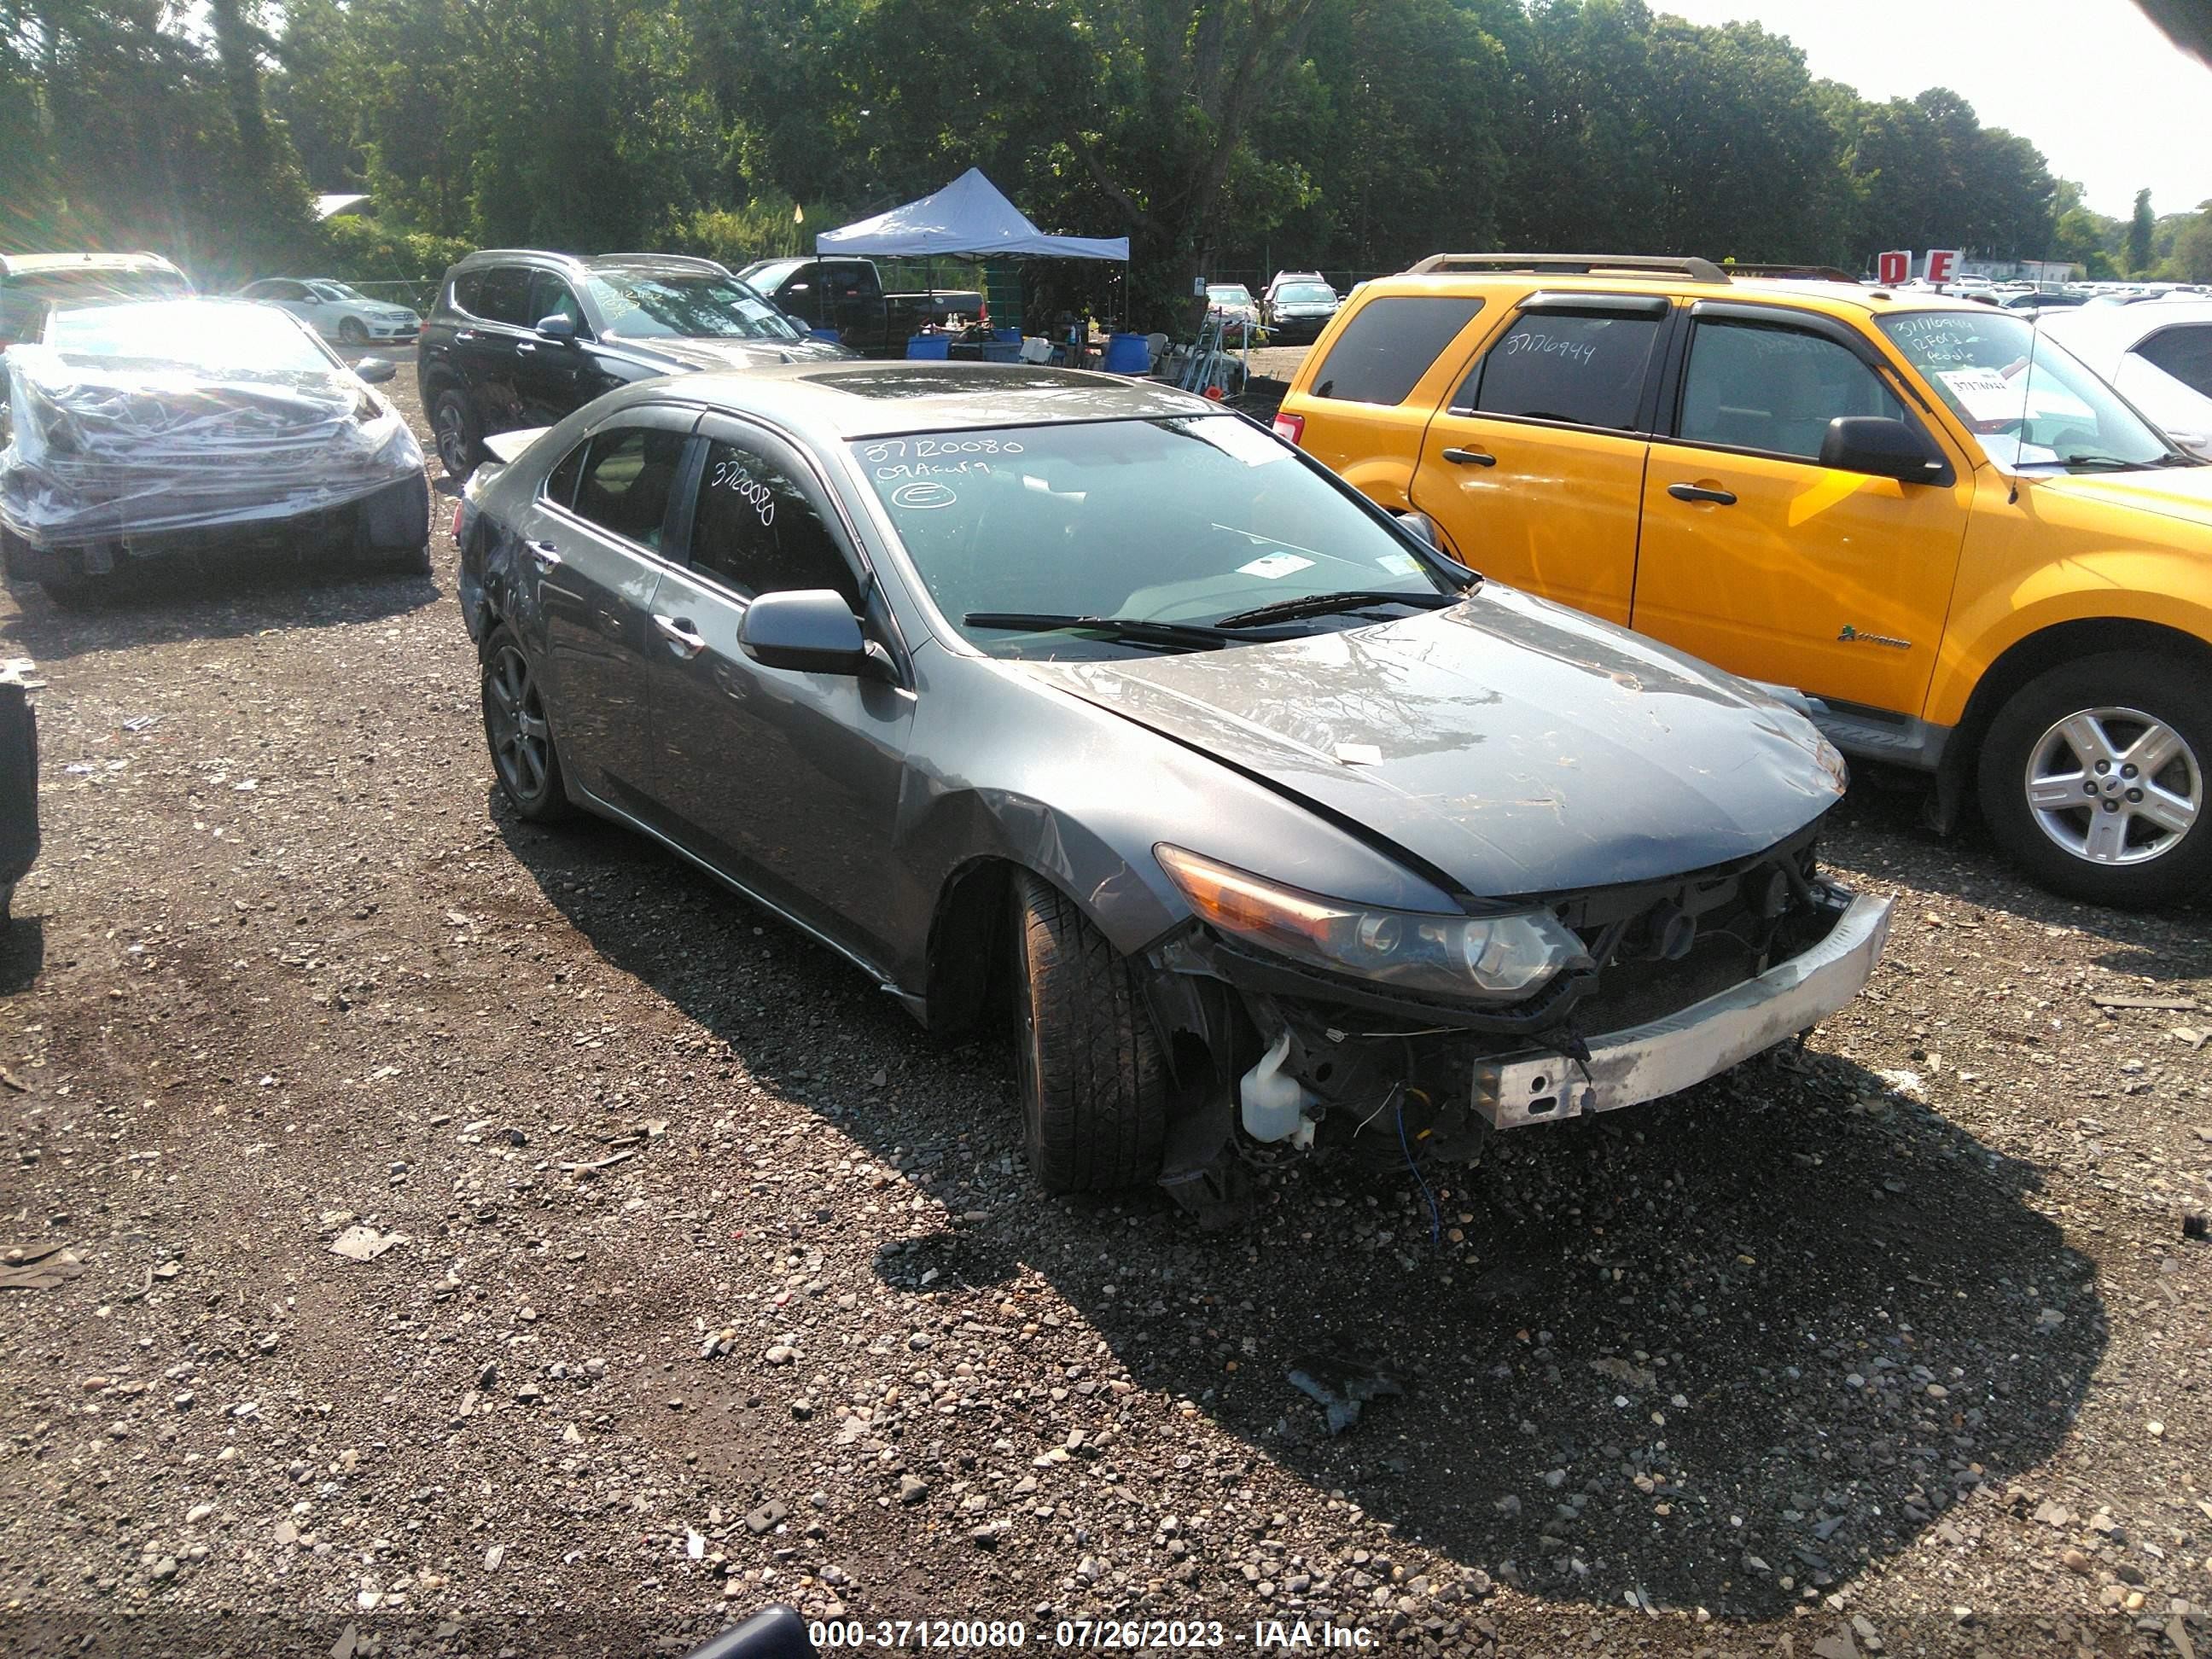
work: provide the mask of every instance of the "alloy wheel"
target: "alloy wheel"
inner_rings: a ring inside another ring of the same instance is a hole
[[[550,729],[529,665],[520,647],[510,642],[501,645],[485,672],[483,696],[487,730],[495,762],[503,787],[520,803],[536,802],[546,791],[551,763]]]
[[[358,319],[349,317],[341,319],[338,329],[338,336],[341,341],[349,345],[366,344],[368,336],[366,328]]]
[[[2023,781],[2030,812],[2045,835],[2063,850],[2090,863],[2114,866],[2142,864],[2171,851],[2194,826],[2204,804],[2204,775],[2197,757],[2178,731],[2163,720],[2136,708],[2108,706],[2079,710],[2051,724],[2031,750]]]
[[[437,450],[441,465],[448,476],[456,478],[465,477],[470,471],[469,447],[459,405],[447,402],[441,404],[436,413],[435,434]]]

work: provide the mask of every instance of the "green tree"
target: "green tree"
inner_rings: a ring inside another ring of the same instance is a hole
[[[2151,192],[2146,187],[2136,193],[2127,238],[2127,267],[2130,275],[2140,276],[2149,271],[2153,262],[2152,242],[2155,222],[2151,205]]]

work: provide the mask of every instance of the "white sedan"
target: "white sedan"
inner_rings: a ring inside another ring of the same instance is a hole
[[[2202,457],[2212,459],[2212,301],[2191,297],[2142,301],[2127,304],[2096,303],[2073,311],[2043,313],[2037,326],[2115,387],[2176,443]]]
[[[421,330],[421,317],[409,307],[373,300],[343,283],[327,279],[302,280],[272,278],[253,283],[240,291],[242,298],[273,304],[299,318],[323,337],[354,347],[376,342],[413,343]]]

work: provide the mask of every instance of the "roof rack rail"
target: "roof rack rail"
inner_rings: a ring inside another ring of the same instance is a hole
[[[1573,255],[1522,253],[1441,253],[1427,257],[1409,267],[1407,274],[1424,274],[1449,270],[1483,270],[1550,272],[1593,275],[1613,271],[1673,274],[1701,282],[1726,283],[1731,280],[1727,270],[1711,261],[1695,256],[1603,255]]]
[[[1724,268],[1732,275],[1832,281],[1863,285],[1865,280],[1859,276],[1834,266],[1815,264],[1734,262]]]

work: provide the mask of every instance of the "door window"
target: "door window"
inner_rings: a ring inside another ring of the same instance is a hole
[[[769,592],[829,588],[839,592],[857,607],[860,593],[854,574],[808,495],[790,476],[757,448],[716,440],[708,447],[693,524],[690,562],[695,568],[747,599]]]
[[[475,313],[489,320],[522,327],[530,327],[535,319],[527,314],[532,272],[524,267],[497,267],[483,273],[477,300],[470,307]]]
[[[1646,374],[1665,319],[1658,315],[1591,314],[1546,311],[1524,313],[1486,353],[1454,401],[1455,407],[1484,413],[1620,430],[1634,428]]]
[[[607,430],[593,437],[580,477],[573,511],[590,522],[652,550],[659,550],[673,485],[689,437],[683,432],[633,428]]]
[[[586,331],[581,306],[568,283],[554,273],[541,271],[532,276],[528,308],[530,325],[533,327],[542,319],[556,314],[568,317],[580,335]]]
[[[1320,398],[1394,406],[1402,404],[1443,351],[1481,309],[1483,300],[1475,297],[1402,296],[1376,298],[1359,308],[1345,325],[1314,377],[1311,395]]]
[[[2212,397],[2212,324],[2167,327],[2135,346],[2135,352],[2174,379],[2204,396]]]
[[[1679,434],[1685,441],[1816,459],[1831,419],[1846,416],[1873,416],[1905,419],[1900,402],[1862,359],[1838,343],[1798,330],[1727,320],[1700,320],[1696,325],[1683,390]]]

